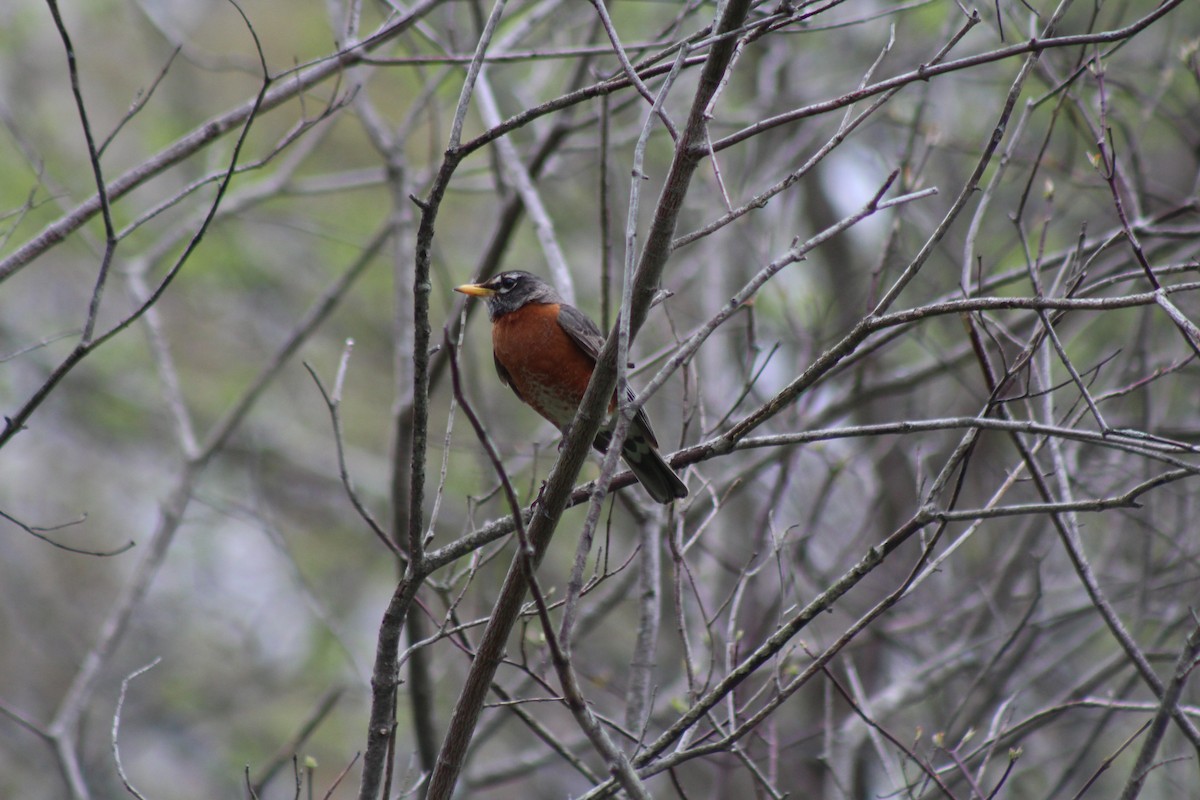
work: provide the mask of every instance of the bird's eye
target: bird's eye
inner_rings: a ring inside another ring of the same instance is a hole
[[[512,289],[516,284],[516,279],[511,276],[503,276],[499,283],[499,291],[506,292]]]

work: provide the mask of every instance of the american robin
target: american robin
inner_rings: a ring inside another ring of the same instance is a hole
[[[483,282],[455,287],[457,292],[486,299],[492,330],[495,366],[502,382],[513,390],[516,396],[565,433],[577,412],[605,340],[600,330],[585,314],[565,302],[553,286],[525,271],[505,271]],[[639,409],[629,428],[621,453],[632,472],[655,500],[664,504],[688,495],[687,487],[657,451],[658,445],[644,410]],[[600,430],[593,444],[596,449],[604,453],[611,438],[611,431]],[[614,393],[610,414],[617,403]]]

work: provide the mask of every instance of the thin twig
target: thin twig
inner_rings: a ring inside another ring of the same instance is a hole
[[[346,460],[343,434],[339,410],[342,387],[345,372],[353,346],[353,340],[347,339],[335,380],[333,394],[328,393],[314,368],[306,362],[302,364],[308,372],[321,395],[330,416],[340,478],[347,495],[359,516],[382,543],[398,558],[404,558],[404,554],[374,517],[359,496],[349,472],[349,468]]]
[[[121,759],[118,741],[119,735],[120,719],[129,685],[132,680],[140,676],[160,663],[162,659],[158,657],[149,663],[127,675],[122,681],[121,686],[113,716],[111,731],[111,748],[115,765],[119,776],[127,791],[138,800],[147,800],[144,796],[135,789],[126,773]]]
[[[71,87],[83,132],[89,160],[97,190],[97,196],[105,232],[104,248],[89,304],[80,342],[84,346],[90,343],[93,337],[101,300],[116,247],[116,235],[106,183],[100,161],[100,156],[93,135],[81,89],[75,51],[59,10],[57,0],[46,0],[65,50]]]
[[[25,523],[8,513],[0,510],[0,517],[19,527],[28,534],[56,548],[69,552],[84,555],[99,557],[112,557],[128,551],[136,545],[135,541],[131,539],[125,544],[109,550],[91,550],[68,545],[46,536],[45,533],[59,530],[65,527],[83,522],[86,516],[73,521],[51,527],[32,526]]]

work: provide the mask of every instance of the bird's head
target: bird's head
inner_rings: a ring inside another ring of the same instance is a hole
[[[482,282],[466,284],[456,287],[455,291],[471,296],[486,299],[490,319],[494,320],[504,315],[517,310],[530,303],[549,304],[563,302],[555,289],[537,276],[525,271],[504,271]]]

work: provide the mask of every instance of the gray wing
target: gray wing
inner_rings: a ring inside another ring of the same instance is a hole
[[[597,326],[582,312],[566,303],[561,303],[558,320],[562,328],[583,351],[595,361],[604,344],[605,338]],[[632,423],[634,429],[640,428],[641,433],[656,449],[658,444],[644,409],[639,409]],[[627,398],[632,399],[634,395],[631,389],[626,388]],[[602,436],[597,436],[598,445]],[[502,373],[501,378],[506,379]]]
[[[605,338],[601,331],[585,314],[574,307],[562,302],[559,307],[558,321],[563,329],[577,345],[590,357],[595,360],[603,346]]]

